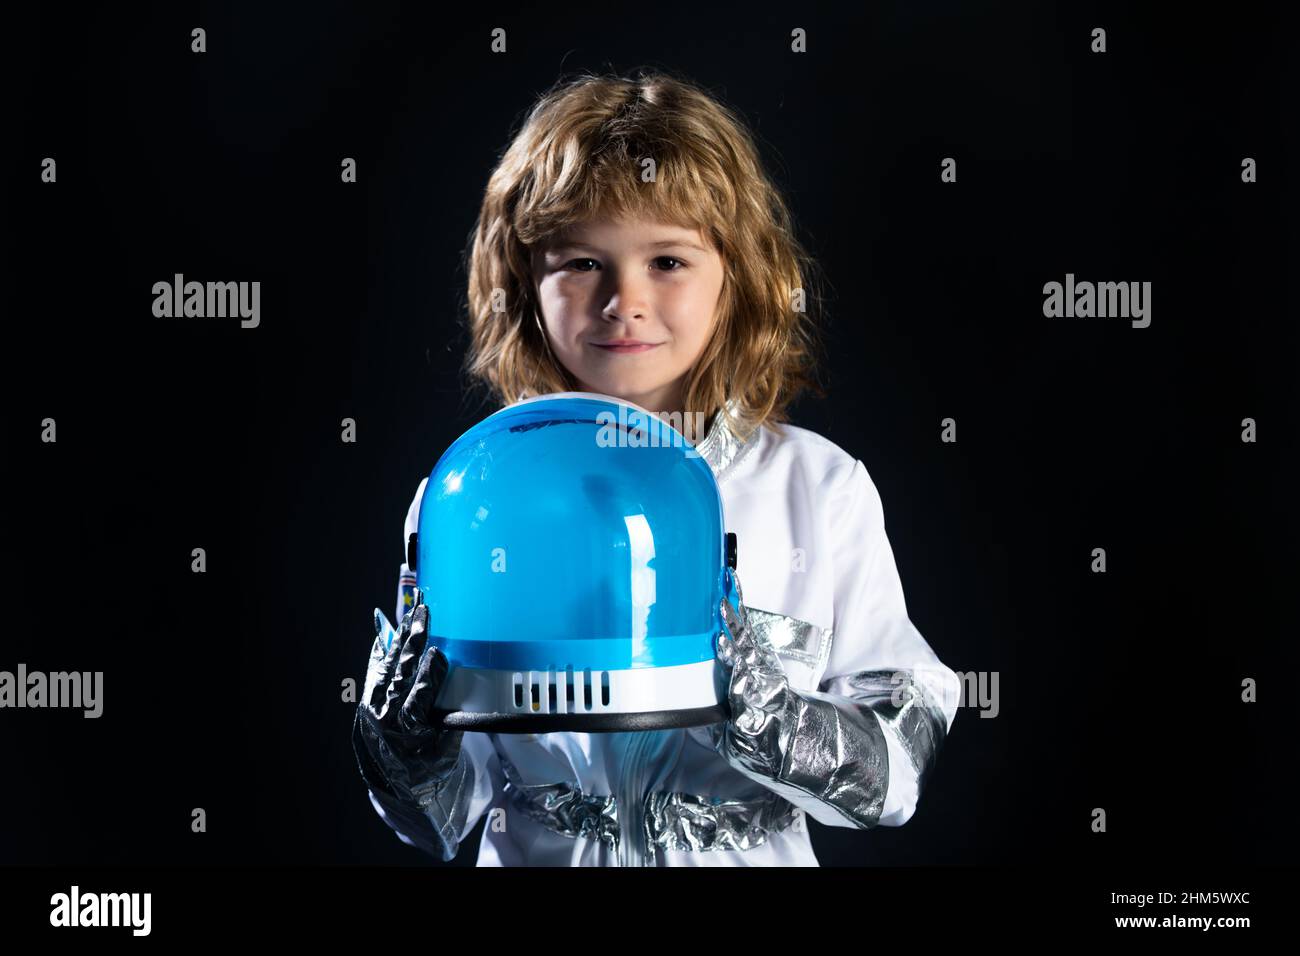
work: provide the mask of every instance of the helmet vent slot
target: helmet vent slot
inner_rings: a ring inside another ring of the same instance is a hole
[[[541,713],[575,713],[579,710],[578,701],[586,711],[594,710],[593,674],[590,668],[576,673],[571,663],[562,670],[557,668],[544,671],[514,672],[512,676],[513,704],[515,709]],[[611,699],[610,675],[608,671],[599,671],[597,675],[600,690],[599,707],[609,707]]]

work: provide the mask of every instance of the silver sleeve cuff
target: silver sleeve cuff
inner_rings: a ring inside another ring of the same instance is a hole
[[[370,788],[371,800],[380,816],[404,841],[445,862],[452,860],[458,852],[461,836],[466,831],[475,773],[463,748],[451,774],[436,786],[417,793],[422,812],[418,812],[377,787]]]
[[[815,691],[795,691],[763,627],[751,627],[738,574],[732,571],[736,605],[725,596],[720,604],[726,632],[718,637],[717,655],[723,664],[731,718],[721,725],[716,748],[735,769],[775,791],[825,825],[869,829],[879,824],[889,786],[888,746],[878,719],[865,702]]]
[[[934,693],[929,690],[913,669],[898,668],[862,671],[837,677],[822,683],[822,689],[827,693],[850,699],[869,709],[875,715],[884,734],[907,756],[910,766],[897,768],[894,772],[911,774],[915,780],[915,796],[918,800],[927,778],[934,766],[947,734],[948,720]]]
[[[889,765],[886,740],[875,714],[862,702],[812,691],[797,692],[781,681],[782,688],[770,701],[770,707],[750,711],[726,726],[726,754],[733,767],[785,797],[824,825],[868,829],[878,825],[889,786]]]
[[[462,747],[459,752],[457,762],[451,774],[437,784],[422,791],[414,791],[426,816],[432,824],[444,849],[442,859],[447,862],[455,857],[469,817],[469,808],[474,789],[475,770],[471,763],[467,751]]]

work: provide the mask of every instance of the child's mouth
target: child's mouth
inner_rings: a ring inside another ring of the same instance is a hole
[[[657,347],[659,343],[652,344],[648,343],[633,345],[605,345],[597,343],[590,343],[597,347],[606,351],[616,353],[637,353],[647,351]]]

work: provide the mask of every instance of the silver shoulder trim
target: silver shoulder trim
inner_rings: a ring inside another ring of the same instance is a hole
[[[762,427],[755,428],[747,441],[742,441],[732,428],[730,419],[738,406],[737,399],[729,399],[723,408],[716,412],[705,437],[696,445],[696,449],[708,464],[719,482],[758,444]]]

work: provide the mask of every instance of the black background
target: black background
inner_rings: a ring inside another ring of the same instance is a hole
[[[1296,662],[1296,247],[1283,213],[1295,211],[1295,32],[1274,7],[1239,5],[1193,14],[1181,6],[1021,3],[830,7],[543,5],[454,8],[178,3],[81,9],[51,4],[11,22],[5,47],[16,120],[4,149],[5,220],[3,634],[0,669],[104,671],[104,716],[22,709],[1,712],[0,863],[435,863],[399,841],[370,808],[349,744],[353,706],[340,702],[340,681],[364,674],[372,606],[392,615],[406,506],[445,446],[493,408],[466,394],[459,373],[465,248],[490,167],[533,97],[572,70],[668,66],[713,89],[751,122],[808,246],[831,280],[828,401],[803,400],[793,418],[862,459],[878,487],[912,619],[948,667],[1000,673],[1000,715],[961,708],[915,817],[903,827],[854,832],[809,824],[822,863],[989,863],[1046,866],[1283,863],[1296,856],[1291,691]],[[262,282],[262,324],[153,318],[151,285],[179,273],[198,280]],[[1082,281],[1152,281],[1152,321],[1044,319],[1042,285],[1070,272]],[[358,159],[359,184],[338,181],[342,157]],[[808,54],[789,52],[791,28],[808,30]],[[39,182],[43,157],[57,158],[58,184]],[[1107,29],[1108,53],[1089,52],[1092,27]],[[940,443],[940,419],[956,418],[958,443]],[[495,26],[508,30],[508,54],[488,51]],[[940,183],[939,162],[957,158],[958,183]],[[359,442],[339,441],[341,418],[357,419]],[[190,573],[191,548],[206,548],[208,573]],[[190,53],[192,27],[206,28],[208,53]],[[190,832],[191,808],[207,809],[208,833]],[[1090,832],[1091,808],[1107,809],[1108,833]],[[1090,573],[1092,548],[1106,548],[1108,573]],[[1242,678],[1259,681],[1259,702],[1240,701]],[[1244,156],[1258,160],[1258,183],[1240,182]],[[1240,442],[1242,418],[1258,421],[1258,443]],[[57,419],[57,444],[39,441],[44,417]],[[474,865],[479,829],[454,864]]]

